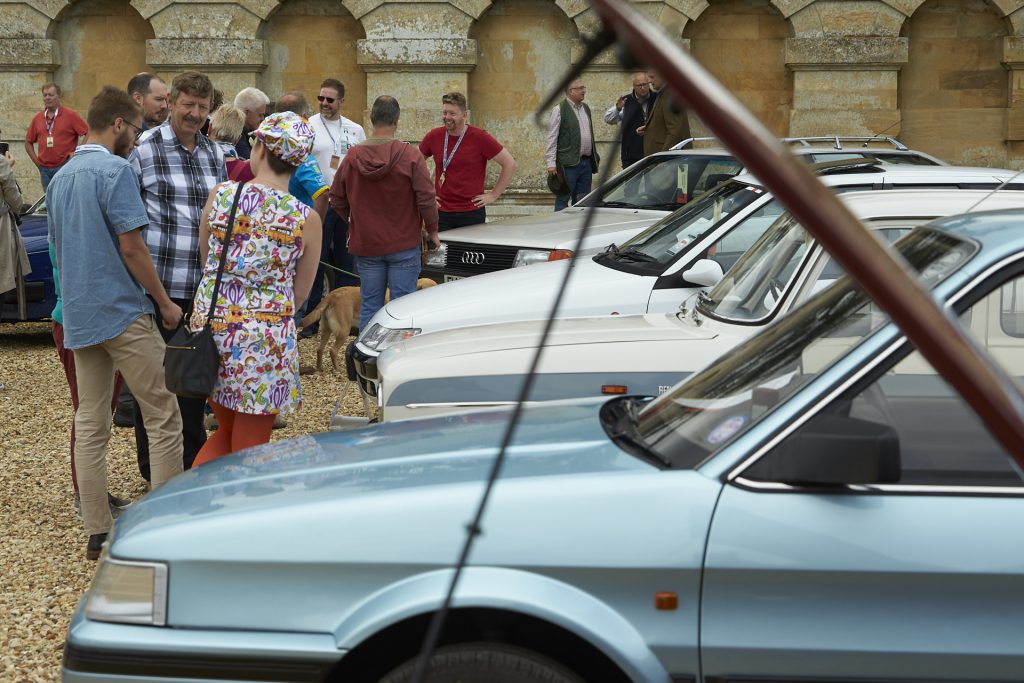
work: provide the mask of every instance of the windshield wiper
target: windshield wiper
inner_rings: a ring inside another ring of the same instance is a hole
[[[658,260],[656,258],[639,250],[635,247],[630,247],[624,250],[620,250],[616,249],[614,253],[618,256],[641,262],[654,262]]]
[[[641,438],[637,435],[636,428],[639,411],[638,405],[642,399],[635,397],[623,397],[623,398],[609,402],[602,411],[602,421],[609,437],[614,443],[638,458],[645,460],[661,468],[670,469],[674,467],[673,462],[654,450]]]
[[[716,300],[709,296],[705,290],[699,290],[697,295],[698,299],[698,304],[703,307],[710,308],[714,307],[717,303]]]
[[[621,201],[603,201],[601,206],[605,208],[630,208],[634,209],[641,208],[640,206],[634,203],[627,202]]]

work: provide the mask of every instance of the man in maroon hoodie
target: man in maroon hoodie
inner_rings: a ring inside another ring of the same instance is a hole
[[[390,288],[390,298],[394,299],[414,291],[421,266],[421,230],[425,226],[432,248],[438,248],[438,212],[434,187],[428,172],[425,159],[416,147],[395,138],[400,112],[398,101],[384,94],[376,99],[371,110],[372,136],[349,150],[335,176],[330,192],[330,203],[337,213],[349,221],[348,251],[355,255],[360,279],[361,303],[359,327],[360,331],[384,304],[386,289]]]

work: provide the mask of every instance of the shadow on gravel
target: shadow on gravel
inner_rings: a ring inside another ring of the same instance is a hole
[[[53,346],[52,329],[52,322],[0,322],[0,354],[7,350],[35,348],[42,346]]]

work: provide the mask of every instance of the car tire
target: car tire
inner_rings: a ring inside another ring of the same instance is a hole
[[[426,683],[584,683],[583,679],[553,660],[526,649],[495,643],[472,643],[440,647],[431,658]],[[413,658],[383,677],[379,683],[412,683],[418,658]]]

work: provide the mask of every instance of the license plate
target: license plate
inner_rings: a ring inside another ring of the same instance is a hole
[[[465,276],[449,275],[445,273],[443,282],[449,282],[464,279]]]

